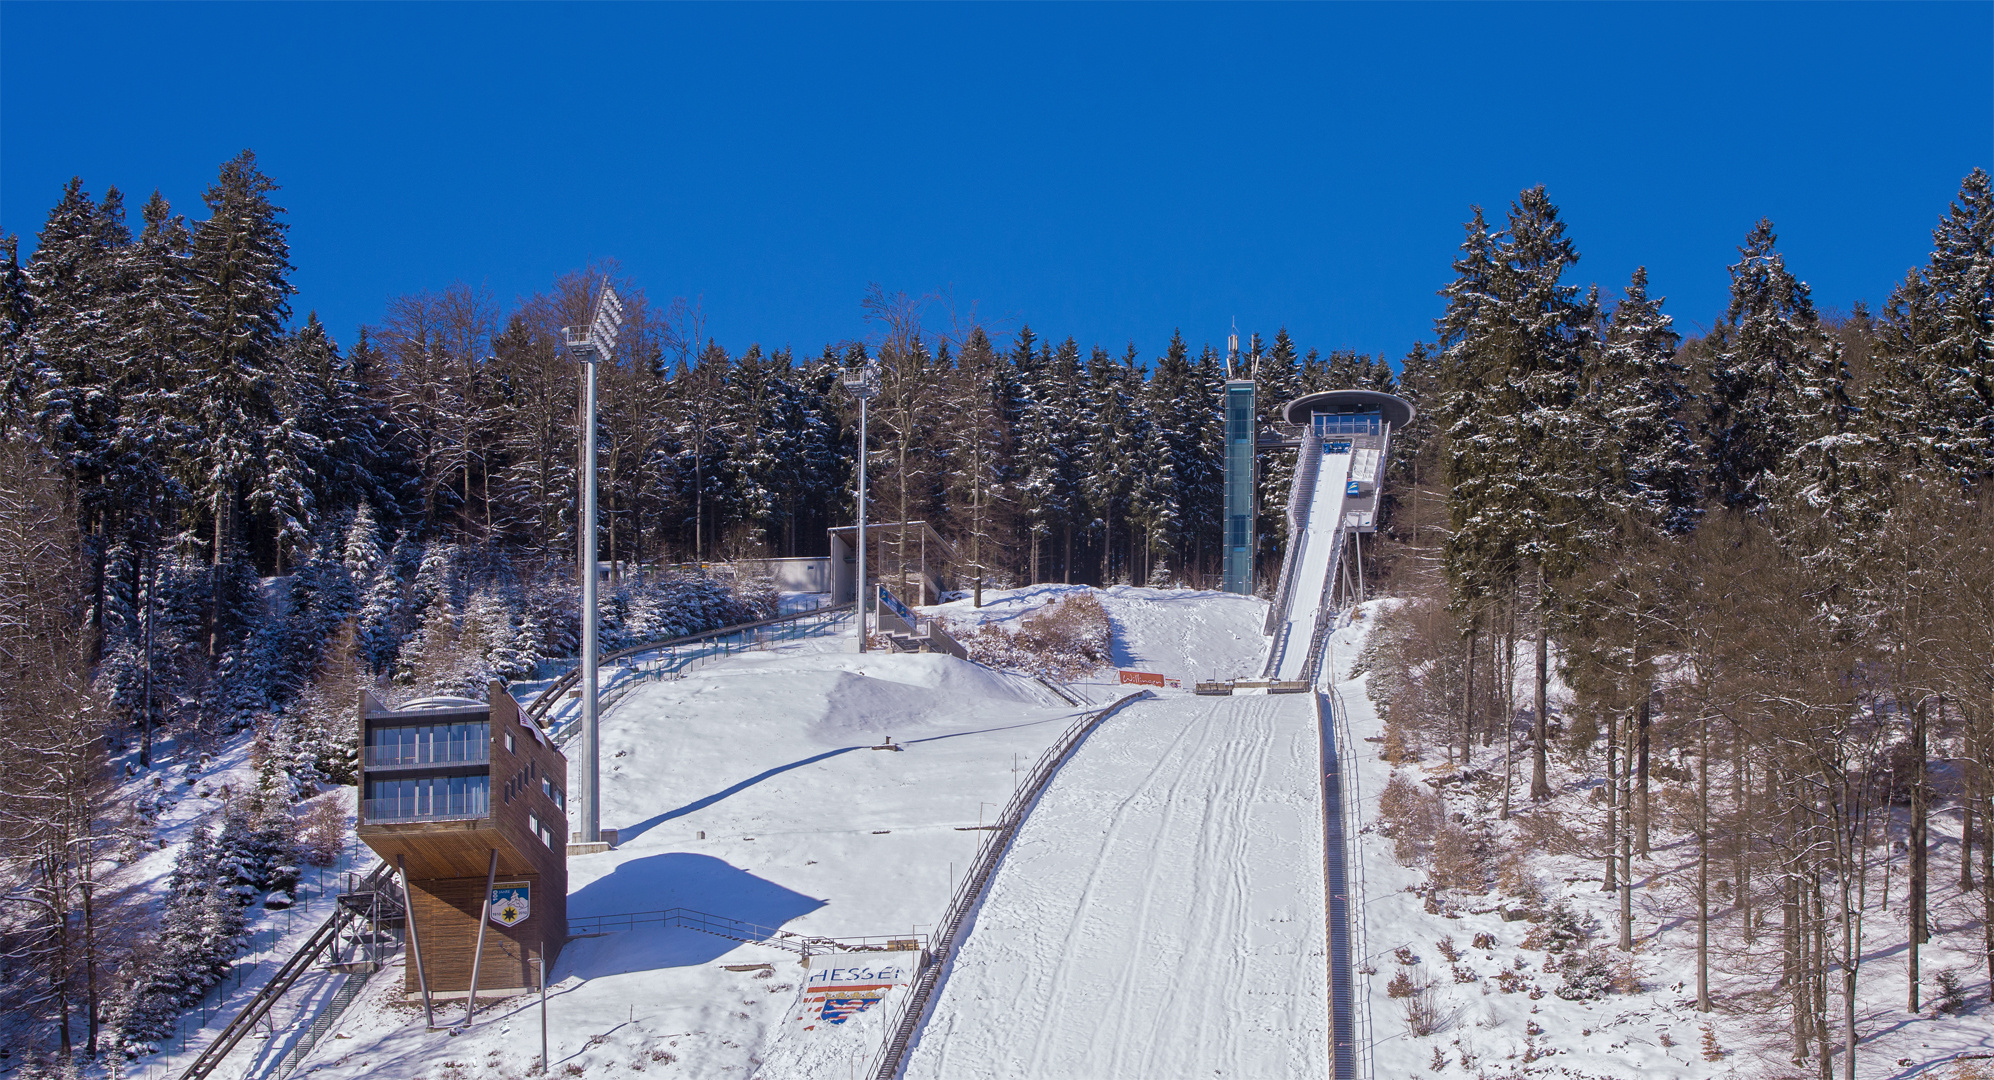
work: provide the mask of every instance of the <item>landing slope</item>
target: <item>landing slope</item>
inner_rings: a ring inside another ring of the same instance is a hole
[[[909,1078],[1325,1076],[1328,1017],[1318,742],[1310,700],[1306,696],[1197,698],[1186,695],[1140,703],[1108,722],[1077,752],[1027,819],[970,930],[905,1071]]]

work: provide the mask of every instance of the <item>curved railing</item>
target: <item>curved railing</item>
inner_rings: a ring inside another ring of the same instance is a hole
[[[738,635],[751,635],[754,630],[843,613],[856,607],[854,601],[797,613],[718,628],[708,631],[638,644],[599,655],[597,669],[605,662],[676,646],[712,641]],[[554,704],[580,681],[581,668],[579,664],[558,678],[523,708],[536,721],[543,720]]]

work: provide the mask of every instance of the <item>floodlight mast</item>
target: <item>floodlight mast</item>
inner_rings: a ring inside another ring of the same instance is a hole
[[[869,401],[878,395],[878,368],[869,360],[860,371],[847,373],[840,378],[844,388],[860,401],[861,411],[858,450],[857,506],[857,537],[856,541],[857,573],[855,596],[857,635],[856,652],[866,652],[868,645],[866,617],[866,543],[868,491],[866,474],[867,464],[867,417]]]
[[[598,701],[597,496],[596,429],[597,363],[612,356],[620,329],[622,306],[612,288],[605,282],[596,301],[594,314],[586,330],[580,327],[562,328],[567,349],[584,368],[581,444],[581,510],[578,523],[578,571],[581,596],[581,760],[578,772],[578,816],[573,837],[580,844],[601,843],[599,786],[600,758]]]

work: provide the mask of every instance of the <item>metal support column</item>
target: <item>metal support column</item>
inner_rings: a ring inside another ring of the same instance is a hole
[[[474,1017],[477,986],[480,974],[483,946],[490,915],[491,895],[495,881],[498,853],[496,849],[491,849],[487,881],[481,904],[478,933],[474,950],[471,979],[467,995],[467,1008],[463,1027],[467,1028],[471,1025]]]

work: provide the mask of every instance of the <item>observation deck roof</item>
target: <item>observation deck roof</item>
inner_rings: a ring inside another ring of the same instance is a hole
[[[1345,389],[1308,394],[1289,402],[1282,411],[1282,417],[1291,424],[1307,424],[1312,415],[1319,412],[1330,413],[1377,412],[1394,428],[1403,428],[1417,412],[1410,403],[1397,396],[1377,391],[1354,389]]]

